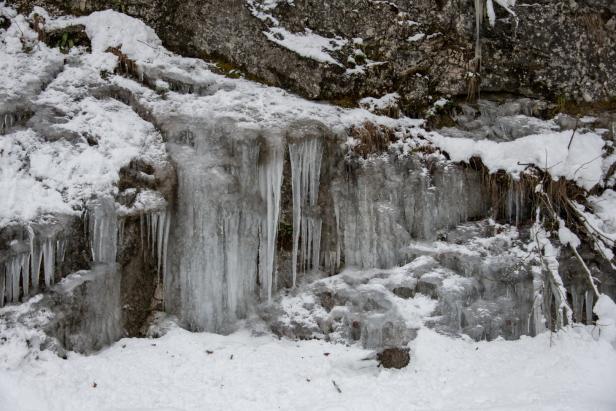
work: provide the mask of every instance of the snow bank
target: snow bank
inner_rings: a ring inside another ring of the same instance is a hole
[[[31,130],[25,130],[6,135],[0,138],[0,190],[0,226],[12,219],[28,221],[45,212],[70,213],[74,211],[65,203],[60,192],[50,187],[45,183],[45,179],[38,179],[36,173],[24,172],[24,164],[29,164],[29,156],[40,148],[40,141],[37,135]]]
[[[497,142],[486,140],[475,141],[470,139],[462,138],[445,137],[437,133],[430,133],[428,140],[450,155],[451,160],[458,162],[468,162],[471,157],[480,157],[490,172],[503,170],[515,176],[519,176],[530,164],[542,169],[547,169],[554,180],[562,177],[574,181],[581,187],[589,190],[602,180],[603,168],[602,155],[605,142],[599,135],[593,132],[576,133],[569,150],[568,145],[571,139],[572,131],[564,131],[551,133],[532,135],[507,142]]]
[[[51,29],[58,29],[72,25],[81,24],[86,27],[86,33],[90,39],[93,53],[104,53],[109,47],[118,48],[131,59],[138,61],[152,61],[162,54],[162,42],[153,29],[140,20],[110,9],[94,12],[89,15],[75,18],[65,17],[54,19],[48,19],[47,26]]]
[[[597,325],[599,328],[599,338],[612,344],[616,349],[616,303],[608,296],[602,293],[594,306],[593,311],[599,318]]]
[[[13,22],[5,32],[0,35],[0,73],[2,73],[2,81],[0,81],[0,130],[7,119],[3,118],[5,114],[13,112],[17,109],[25,109],[30,98],[44,87],[62,67],[63,55],[56,49],[50,49],[46,47],[38,47],[37,35],[30,27],[23,15],[18,15],[10,8],[4,7],[4,3],[0,3],[0,14],[11,18]],[[25,43],[30,51],[24,50]]]
[[[248,330],[225,336],[174,329],[160,339],[123,339],[97,355],[85,356],[69,353],[68,361],[41,353],[38,361],[33,357],[22,361],[19,367],[9,370],[0,363],[0,405],[7,410],[98,410],[107,409],[260,410],[283,409],[306,410],[536,410],[574,409],[613,410],[616,406],[612,383],[616,380],[616,352],[607,344],[593,340],[585,329],[575,330],[514,341],[475,342],[451,338],[423,328],[412,344],[411,365],[403,370],[379,369],[367,350],[313,340],[295,342],[270,336],[252,337]],[[332,380],[341,388],[339,393],[333,385]],[[0,352],[6,352],[5,346],[0,346]]]
[[[70,56],[73,64],[61,67],[65,56],[38,41],[30,54],[10,49],[21,33],[12,26],[10,30],[0,33],[0,53],[11,58],[0,61],[9,72],[9,81],[1,83],[8,91],[0,93],[0,105],[11,100],[12,96],[20,96],[20,103],[34,108],[35,115],[28,123],[29,128],[17,128],[0,139],[0,205],[0,226],[15,220],[27,221],[47,213],[72,214],[82,209],[84,202],[95,195],[113,194],[118,190],[115,185],[119,178],[119,170],[134,158],[142,158],[155,164],[166,160],[162,138],[153,125],[143,120],[128,106],[116,100],[93,98],[89,91],[106,83],[100,76],[100,69],[114,70],[115,57],[108,53],[81,54],[74,50]],[[97,44],[100,49],[106,47],[106,42],[114,38],[108,33],[120,29],[110,22],[126,23],[119,16],[110,17],[108,12],[85,17],[101,25],[101,19],[110,29],[98,34],[103,38]],[[63,18],[62,25],[72,21]],[[23,70],[24,76],[13,72]],[[144,29],[136,32],[150,33]],[[24,94],[29,86],[32,90]]]

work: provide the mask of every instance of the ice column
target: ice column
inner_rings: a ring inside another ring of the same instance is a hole
[[[259,270],[259,276],[263,297],[267,296],[267,301],[271,300],[274,279],[276,248],[276,241],[280,211],[282,176],[284,156],[281,148],[275,148],[271,150],[268,161],[262,163],[259,168],[259,183],[261,196],[265,203],[265,216],[262,220],[260,235]]]
[[[250,301],[254,300],[259,270],[258,260],[262,259],[261,286],[266,290],[270,289],[274,258],[270,257],[275,245],[275,228],[278,216],[279,190],[278,181],[281,177],[276,162],[266,158],[260,161],[260,148],[254,141],[240,139],[233,141],[229,138],[230,133],[224,133],[224,144],[235,144],[222,150],[219,141],[211,141],[212,151],[217,148],[223,152],[213,156],[210,151],[198,152],[182,147],[169,146],[177,165],[178,187],[178,199],[171,235],[173,242],[169,258],[174,271],[164,277],[165,309],[178,314],[186,326],[194,330],[203,330],[222,333],[230,331],[235,320],[246,316]],[[266,202],[270,202],[267,217],[264,212]],[[260,247],[264,253],[259,256]],[[262,199],[261,192],[267,195]]]
[[[292,254],[293,286],[295,287],[297,279],[298,262],[302,271],[319,268],[319,263],[321,232],[321,219],[315,215],[314,210],[317,204],[320,179],[320,171],[323,148],[320,139],[314,138],[290,144],[289,147],[292,181],[293,205],[293,250]]]

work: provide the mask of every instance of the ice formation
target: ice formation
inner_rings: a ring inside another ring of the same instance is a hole
[[[447,167],[438,168],[431,173],[420,160],[408,157],[391,161],[383,159],[367,166],[355,165],[348,171],[347,178],[334,181],[332,190],[338,229],[338,240],[347,266],[362,268],[376,267],[385,268],[403,264],[408,260],[406,249],[411,239],[435,239],[438,230],[453,226],[474,216],[482,215],[486,209],[486,195],[483,191],[477,175],[467,170]]]
[[[571,144],[571,131],[558,129],[553,121],[537,123],[515,110],[505,116],[487,109],[484,116],[490,127],[467,132],[482,140],[421,129],[422,120],[386,118],[361,109],[348,110],[326,104],[306,101],[285,91],[215,74],[206,62],[176,56],[164,49],[154,31],[136,19],[109,10],[82,17],[47,21],[52,29],[83,23],[92,42],[92,53],[74,49],[62,72],[62,54],[42,44],[32,52],[41,62],[27,98],[37,110],[27,130],[11,129],[18,114],[2,109],[2,132],[9,132],[0,142],[0,191],[8,193],[0,207],[0,222],[18,220],[25,223],[45,213],[78,213],[86,199],[99,198],[90,204],[86,225],[92,262],[108,265],[111,281],[118,279],[114,265],[125,239],[124,227],[134,214],[124,213],[111,198],[117,194],[120,171],[135,159],[155,164],[167,160],[162,134],[177,172],[177,204],[139,209],[143,258],[155,258],[159,279],[163,281],[165,309],[177,314],[189,329],[230,332],[236,319],[247,317],[255,299],[269,303],[280,286],[281,266],[291,274],[294,288],[307,272],[323,270],[333,275],[348,266],[363,269],[396,267],[430,254],[440,266],[412,278],[417,289],[438,299],[443,320],[455,331],[468,331],[481,338],[492,338],[501,331],[510,336],[540,330],[546,321],[541,310],[543,278],[544,270],[534,267],[530,277],[514,270],[513,285],[493,286],[474,277],[501,278],[503,266],[511,268],[511,261],[488,259],[484,265],[475,254],[435,240],[454,234],[452,229],[463,221],[486,217],[490,204],[516,225],[526,218],[525,188],[514,182],[507,187],[500,205],[491,204],[481,171],[448,163],[440,150],[457,163],[480,157],[490,173],[503,170],[516,177],[532,166],[549,170],[554,178],[564,177],[589,190],[600,182],[611,163],[600,158],[607,145],[598,131],[581,130]],[[28,240],[16,243],[0,269],[0,304],[15,302],[40,288],[53,286],[65,248],[62,236],[31,228]],[[357,142],[348,130],[361,123],[387,127],[396,141],[361,159],[343,151]],[[365,320],[365,346],[383,346],[388,331],[383,325],[399,331],[397,318],[375,316]],[[559,277],[555,250],[541,232],[536,246],[553,276],[552,291],[564,302],[566,295]],[[30,57],[23,55],[14,26],[10,25],[9,42],[0,44],[0,52],[10,60],[11,75],[27,68]],[[280,215],[292,216],[291,256],[277,254]],[[573,316],[589,320],[593,297],[578,289],[573,296]],[[118,59],[105,51],[110,47],[120,49],[135,67],[131,77],[112,73]],[[373,110],[396,99],[394,95],[362,102]],[[288,154],[291,205],[286,203],[283,179]],[[319,135],[290,125],[299,121],[318,123]],[[312,37],[285,33],[286,47]],[[18,18],[32,42],[36,36],[22,17]],[[490,324],[485,312],[499,314]],[[435,242],[432,248],[416,241]],[[513,319],[513,306],[521,312]]]
[[[253,300],[259,296],[266,302],[270,299],[275,286],[276,242],[281,197],[282,169],[284,155],[282,137],[277,130],[260,131],[249,128],[244,129],[223,121],[198,132],[191,132],[193,145],[169,143],[170,154],[176,164],[178,179],[178,202],[170,235],[172,243],[169,274],[165,278],[165,306],[167,310],[178,313],[187,326],[193,329],[226,332],[233,328],[234,319],[245,317]]]
[[[88,217],[90,245],[92,254],[92,261],[98,263],[106,263],[111,264],[115,263],[117,254],[118,222],[115,207],[115,202],[111,199],[102,199],[91,204]]]
[[[322,154],[323,150],[322,143],[319,139],[313,138],[308,140],[289,144],[290,160],[292,177],[293,215],[293,249],[292,264],[293,276],[292,285],[296,287],[298,266],[301,272],[319,268],[321,235],[321,219],[316,209],[318,199]]]
[[[271,300],[273,287],[275,287],[276,242],[278,227],[278,221],[280,212],[282,177],[284,154],[280,148],[275,148],[270,151],[270,158],[259,166],[260,193],[266,204],[266,217],[262,221],[260,240],[259,265],[260,281],[262,285],[263,294],[267,297],[267,302]]]
[[[44,227],[40,229],[38,225],[34,224],[27,227],[27,235],[28,239],[21,242],[14,240],[14,253],[0,265],[0,306],[10,302],[15,303],[39,291],[42,285],[47,290],[55,283],[56,265],[64,262],[65,240],[57,231],[48,232]],[[39,277],[42,269],[43,278]]]
[[[141,247],[144,253],[144,258],[156,258],[157,270],[160,278],[164,278],[167,267],[167,259],[168,241],[171,222],[170,212],[166,209],[149,211],[140,213],[140,225]],[[118,235],[119,241],[122,244],[123,232],[123,224],[120,219]],[[152,254],[149,257],[148,253]]]

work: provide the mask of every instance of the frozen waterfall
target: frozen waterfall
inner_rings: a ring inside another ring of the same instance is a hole
[[[206,127],[198,133],[194,133],[194,144],[187,145],[184,138],[180,143],[168,143],[170,154],[176,165],[178,181],[177,203],[174,213],[174,224],[171,229],[170,269],[164,280],[166,310],[176,313],[189,328],[218,332],[229,332],[236,319],[246,317],[252,302],[258,297],[265,302],[271,298],[275,285],[277,231],[280,210],[282,175],[284,156],[282,134],[275,130],[263,131],[237,128],[233,123],[224,123]]]
[[[293,204],[293,253],[292,257],[293,287],[296,287],[298,266],[302,272],[312,269],[318,269],[320,256],[321,228],[322,221],[320,217],[315,211],[318,199],[322,156],[323,150],[322,143],[317,137],[307,140],[290,144],[289,148],[292,178]]]

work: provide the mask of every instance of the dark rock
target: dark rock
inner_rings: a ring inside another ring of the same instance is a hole
[[[36,4],[58,13],[86,14],[96,10],[112,8],[142,19],[155,29],[167,47],[180,54],[209,58],[217,62],[222,72],[240,69],[250,78],[292,90],[310,98],[331,100],[343,105],[356,105],[359,98],[367,96],[379,97],[392,92],[400,93],[400,106],[406,114],[419,114],[440,96],[467,97],[469,64],[475,54],[475,12],[472,0],[417,1],[413,2],[397,0],[388,2],[337,0],[322,2],[295,0],[292,5],[282,2],[276,7],[265,11],[280,22],[280,27],[292,33],[303,33],[307,28],[324,37],[345,39],[347,43],[330,54],[340,65],[319,62],[302,56],[269,40],[264,33],[272,26],[271,20],[254,17],[251,7],[259,8],[261,1],[228,0],[223,4],[218,1],[158,1],[129,0],[121,2],[105,0],[13,0],[21,11],[29,11]],[[483,92],[502,93],[530,96],[545,96],[555,100],[595,102],[616,98],[616,34],[614,21],[615,5],[610,0],[549,1],[519,0],[515,6],[516,19],[496,5],[497,21],[493,28],[485,21],[481,29],[482,63],[480,86]],[[379,64],[367,65],[368,60]]]
[[[414,290],[408,287],[397,287],[392,290],[395,295],[404,299],[413,298],[415,294]]]
[[[388,348],[377,354],[377,358],[379,365],[385,368],[393,368],[400,369],[405,367],[409,364],[410,360],[410,348]]]
[[[433,299],[438,299],[438,291],[442,283],[442,279],[437,277],[429,276],[425,276],[418,280],[416,292],[428,296]]]
[[[325,292],[320,295],[320,302],[323,307],[329,312],[335,305],[334,297],[333,296],[331,292]]]

